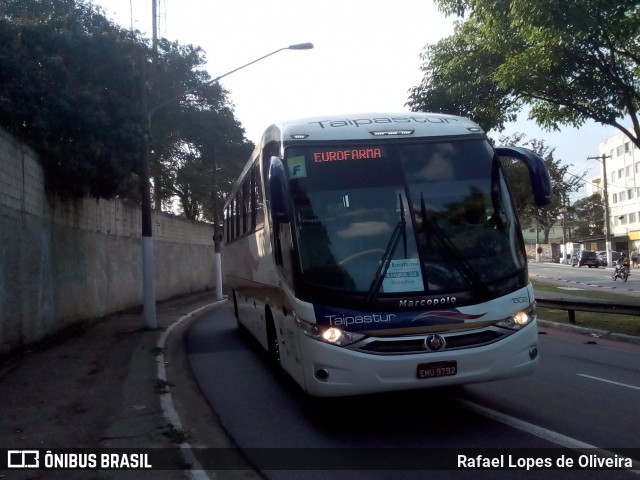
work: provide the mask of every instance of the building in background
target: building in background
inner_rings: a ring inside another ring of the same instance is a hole
[[[607,138],[599,144],[599,157],[606,156],[606,172],[602,172],[604,163],[600,160],[600,175],[585,182],[585,193],[587,197],[599,192],[604,198],[605,184],[608,196],[608,211],[611,234],[611,249],[615,261],[619,252],[630,252],[634,249],[640,250],[640,150],[621,132]],[[572,254],[581,250],[606,251],[606,238],[600,235],[589,238],[574,239],[568,231],[564,237],[562,219],[558,220],[549,233],[548,244],[542,257],[545,262],[550,254],[555,262],[568,263]],[[535,250],[530,247],[537,244],[543,236],[541,232],[536,233],[536,227],[523,225],[523,234],[529,257],[535,256]],[[563,252],[563,238],[566,244]]]
[[[606,172],[602,171],[602,161],[600,166],[601,176],[586,183],[586,191],[587,197],[598,192],[603,194],[605,181],[607,187],[609,210],[609,223],[611,231],[611,247],[613,251],[630,251],[640,246],[640,152],[624,134],[620,132],[606,139],[599,144],[599,157],[606,156]]]

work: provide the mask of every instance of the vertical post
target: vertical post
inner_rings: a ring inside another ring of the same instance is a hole
[[[152,43],[154,54],[157,52],[157,23],[158,25],[157,16],[157,0],[152,0]]]
[[[216,300],[223,300],[222,285],[221,251],[220,250],[221,236],[219,226],[218,201],[217,170],[216,154],[214,150],[213,159],[213,183],[212,190],[213,218],[214,223],[213,232],[214,250],[215,270]]]
[[[150,191],[150,163],[149,159],[150,125],[150,118],[147,105],[146,64],[147,60],[143,49],[141,55],[141,98],[144,130],[143,139],[143,150],[140,182],[142,230],[142,252],[143,298],[144,319],[146,328],[155,329],[157,325],[156,320],[156,310],[154,276],[154,263],[152,229]]]
[[[539,248],[540,250],[539,239],[539,221],[536,217],[536,263],[540,263],[540,255]]]
[[[155,81],[158,70],[158,25],[157,0],[152,0],[152,65],[153,71],[150,76],[150,81]],[[158,178],[154,178],[154,203],[153,210],[159,213],[162,211],[162,188],[161,183]],[[149,114],[149,132],[151,129],[151,114]],[[150,83],[150,89],[153,89],[154,85]]]
[[[612,265],[611,233],[610,230],[609,204],[608,199],[607,175],[606,166],[606,154],[602,154],[603,174],[603,188],[605,216],[605,240],[606,250],[607,264]]]
[[[566,209],[564,206],[564,200],[563,198],[562,220],[562,252],[563,256],[562,263],[565,264],[569,264],[569,259],[567,258],[566,239]]]

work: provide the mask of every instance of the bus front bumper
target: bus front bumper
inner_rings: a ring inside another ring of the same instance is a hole
[[[366,353],[332,345],[301,335],[301,347],[306,391],[312,396],[345,396],[381,392],[431,388],[491,381],[533,374],[538,361],[537,346],[538,342],[537,325],[535,321],[522,329],[491,344],[448,351],[385,355]]]

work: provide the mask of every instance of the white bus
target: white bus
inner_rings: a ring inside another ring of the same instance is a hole
[[[505,157],[523,162],[527,166],[535,204],[547,205],[552,197],[549,174],[542,157],[524,148],[493,148],[482,130],[468,119],[442,114],[404,113],[317,117],[269,126],[242,172],[225,205],[225,244],[223,252],[225,284],[233,303],[239,329],[250,332],[267,351],[272,362],[293,378],[309,394],[315,396],[340,396],[490,381],[532,373],[538,361],[535,304],[520,227],[501,164]]]

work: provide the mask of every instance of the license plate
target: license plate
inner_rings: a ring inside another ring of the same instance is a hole
[[[417,379],[424,379],[448,376],[452,376],[457,374],[457,361],[443,361],[441,362],[436,362],[419,364],[417,367]]]

